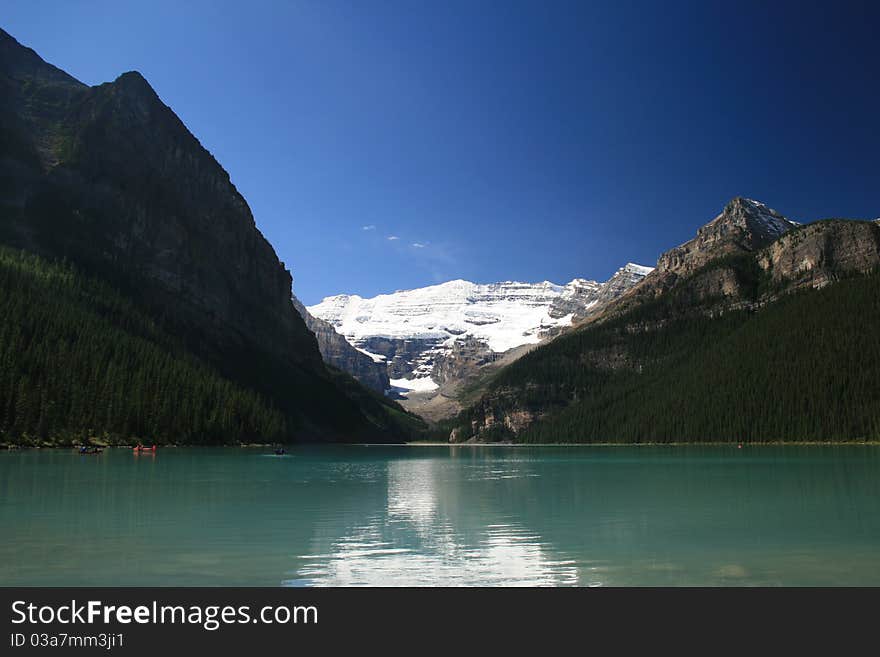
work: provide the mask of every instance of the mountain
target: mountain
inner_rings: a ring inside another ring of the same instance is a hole
[[[877,222],[837,220],[819,221],[804,225],[791,221],[759,202],[739,197],[732,200],[716,218],[699,230],[696,238],[661,255],[655,270],[643,283],[606,308],[604,317],[623,314],[674,289],[683,309],[701,308],[703,312],[715,313],[742,308],[754,309],[776,299],[780,293],[822,286],[853,273],[870,272],[878,259],[874,235]]]
[[[456,385],[472,376],[481,367],[495,362],[500,355],[525,345],[534,345],[598,311],[647,275],[652,269],[629,263],[604,283],[577,278],[568,284],[508,282],[481,284],[458,280],[423,288],[401,291],[366,299],[356,295],[340,295],[328,297],[307,309],[309,313],[330,325],[357,349],[386,364],[391,383],[406,395],[416,392],[430,392],[447,385]]]
[[[735,199],[692,240],[663,254],[655,270],[592,318],[495,373],[481,388],[478,398],[447,425],[451,441],[512,439],[523,442],[622,442],[828,440],[880,440],[880,347],[873,328],[880,324],[880,225],[876,222],[833,219],[799,226],[755,201]]]
[[[250,209],[223,169],[138,72],[127,72],[110,83],[89,87],[48,63],[0,29],[0,244],[36,255],[43,260],[37,270],[61,262],[79,279],[104,283],[135,312],[156,324],[162,336],[156,343],[185,354],[234,387],[254,394],[283,417],[285,439],[316,440],[400,439],[408,431],[399,422],[402,410],[325,367],[316,341],[291,301],[291,276],[257,228]],[[119,427],[93,426],[79,429],[109,432],[122,441]],[[128,330],[127,317],[116,317],[116,328]],[[0,406],[14,404],[15,400],[2,399]],[[14,316],[3,321],[14,324],[20,319]],[[241,439],[259,438],[242,432]],[[216,440],[232,441],[229,434]]]

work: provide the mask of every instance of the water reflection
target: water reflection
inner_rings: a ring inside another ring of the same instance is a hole
[[[384,513],[373,515],[318,553],[301,555],[304,564],[285,585],[342,586],[429,586],[441,583],[448,586],[557,586],[578,584],[578,571],[573,560],[554,558],[555,551],[536,533],[515,522],[484,524],[485,514],[469,513],[467,506],[476,506],[475,500],[458,498],[459,487],[448,485],[455,474],[448,461],[435,459],[394,459],[387,463],[387,500]],[[498,469],[497,465],[483,481],[500,478],[513,479],[530,475],[515,468]]]
[[[383,585],[880,585],[880,447],[652,448],[429,448],[340,446],[296,449],[285,459],[241,449],[165,449],[148,459],[134,457],[129,450],[107,450],[100,456],[83,457],[64,449],[0,454],[0,585],[93,586],[240,586],[372,584]]]

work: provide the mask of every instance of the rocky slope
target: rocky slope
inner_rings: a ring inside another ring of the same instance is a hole
[[[324,367],[316,340],[291,303],[291,276],[257,228],[248,206],[223,169],[137,71],[123,74],[113,82],[89,88],[48,63],[0,30],[0,242],[54,259],[66,259],[91,276],[110,281],[223,375],[270,398],[288,416],[297,436],[310,439],[353,439],[382,428],[379,410],[364,411],[363,403],[373,407],[374,400],[335,378]]]
[[[674,290],[681,308],[717,314],[726,310],[760,307],[777,299],[779,295],[805,288],[817,288],[843,277],[872,271],[877,261],[876,233],[880,225],[875,221],[825,220],[803,225],[790,221],[759,202],[738,198],[730,202],[719,216],[698,231],[697,238],[660,256],[656,270],[639,286],[607,305],[603,314],[595,319],[605,319],[627,313]],[[721,236],[709,240],[706,235]],[[773,221],[762,220],[761,214]]]
[[[788,381],[791,390],[803,388],[804,404],[823,426],[835,424],[820,408],[834,398],[830,389],[855,375],[856,366],[837,368],[839,363],[864,358],[871,362],[873,350],[864,347],[857,319],[812,317],[809,313],[826,307],[852,311],[867,299],[876,299],[876,273],[880,268],[880,225],[874,221],[828,220],[800,226],[754,201],[734,198],[717,218],[699,230],[695,239],[662,255],[655,270],[639,285],[623,294],[588,322],[500,371],[484,388],[478,400],[462,412],[449,438],[454,441],[525,437],[543,440],[617,440],[621,436],[601,435],[603,429],[644,440],[674,440],[674,426],[680,426],[679,439],[686,439],[687,417],[702,417],[702,427],[716,426],[704,410],[716,404],[712,389],[693,385],[697,371],[706,380],[724,371],[718,390],[734,396],[742,404],[754,394],[782,400],[783,394],[774,390],[781,372],[790,368],[793,376],[822,380],[824,387],[808,388],[805,381]],[[668,397],[671,405],[677,394],[682,401],[691,398],[695,404],[661,426],[667,415],[653,402]],[[712,343],[748,343],[748,353],[713,352]],[[780,435],[791,435],[794,424],[784,425],[784,413],[772,418]],[[811,326],[826,338],[805,338],[796,322]],[[722,438],[730,434],[730,426],[750,427],[735,418],[726,418]],[[763,335],[761,326],[781,323],[780,335]],[[867,275],[868,279],[838,289],[829,283],[858,280]],[[824,370],[807,373],[810,360],[822,363]],[[832,322],[841,323],[839,335],[829,331]],[[610,417],[620,424],[602,428]],[[809,296],[828,287],[825,297]],[[862,420],[869,431],[872,414]],[[716,370],[707,364],[719,360]],[[758,382],[768,381],[765,391]],[[808,359],[801,351],[812,350]]]
[[[642,280],[652,269],[629,263],[604,283],[577,278],[567,284],[506,282],[483,285],[461,280],[365,299],[356,295],[341,295],[325,298],[321,303],[307,308],[310,313],[331,325],[353,345],[378,361],[385,361],[392,385],[403,391],[429,392],[444,387],[454,386],[470,378],[483,367],[495,362],[500,355],[523,345],[536,344],[600,310],[612,300]]]
[[[877,222],[837,220],[829,220],[806,225],[781,237],[759,253],[756,261],[762,271],[766,272],[773,284],[784,287],[788,291],[803,288],[819,288],[857,273],[868,274],[880,264],[880,226]]]
[[[375,359],[356,349],[328,323],[311,315],[302,303],[294,295],[293,300],[294,306],[310,330],[316,337],[319,350],[325,362],[330,365],[350,374],[362,384],[381,394],[385,394],[391,387],[386,364],[383,359]]]

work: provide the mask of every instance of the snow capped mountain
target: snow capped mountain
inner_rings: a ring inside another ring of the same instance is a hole
[[[502,352],[521,344],[538,341],[541,329],[559,324],[561,320],[550,317],[548,309],[565,288],[548,282],[533,284],[510,282],[482,285],[462,280],[455,281],[413,290],[401,291],[366,299],[356,295],[341,295],[327,298],[317,305],[310,307],[309,312],[333,325],[337,331],[356,344],[367,337],[435,339],[453,341],[464,334],[484,340],[493,351]]]
[[[412,290],[405,290],[369,298],[345,294],[329,297],[307,309],[311,314],[330,324],[354,346],[377,361],[386,361],[393,386],[412,390],[430,390],[439,383],[438,366],[455,353],[486,359],[522,345],[533,344],[571,324],[573,320],[588,316],[646,276],[653,269],[629,263],[604,283],[578,278],[562,286],[548,281],[537,283],[507,282],[480,284],[459,280]]]

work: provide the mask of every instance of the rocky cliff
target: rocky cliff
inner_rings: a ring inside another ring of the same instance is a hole
[[[777,286],[783,286],[788,290],[822,287],[839,279],[859,273],[868,274],[880,265],[880,226],[878,222],[839,220],[826,220],[803,226],[786,234],[759,252],[756,262]]]
[[[386,364],[383,358],[376,358],[369,356],[355,348],[328,323],[311,315],[302,303],[294,295],[293,300],[294,306],[311,332],[315,335],[322,358],[328,364],[350,374],[362,384],[382,395],[391,388]]]

